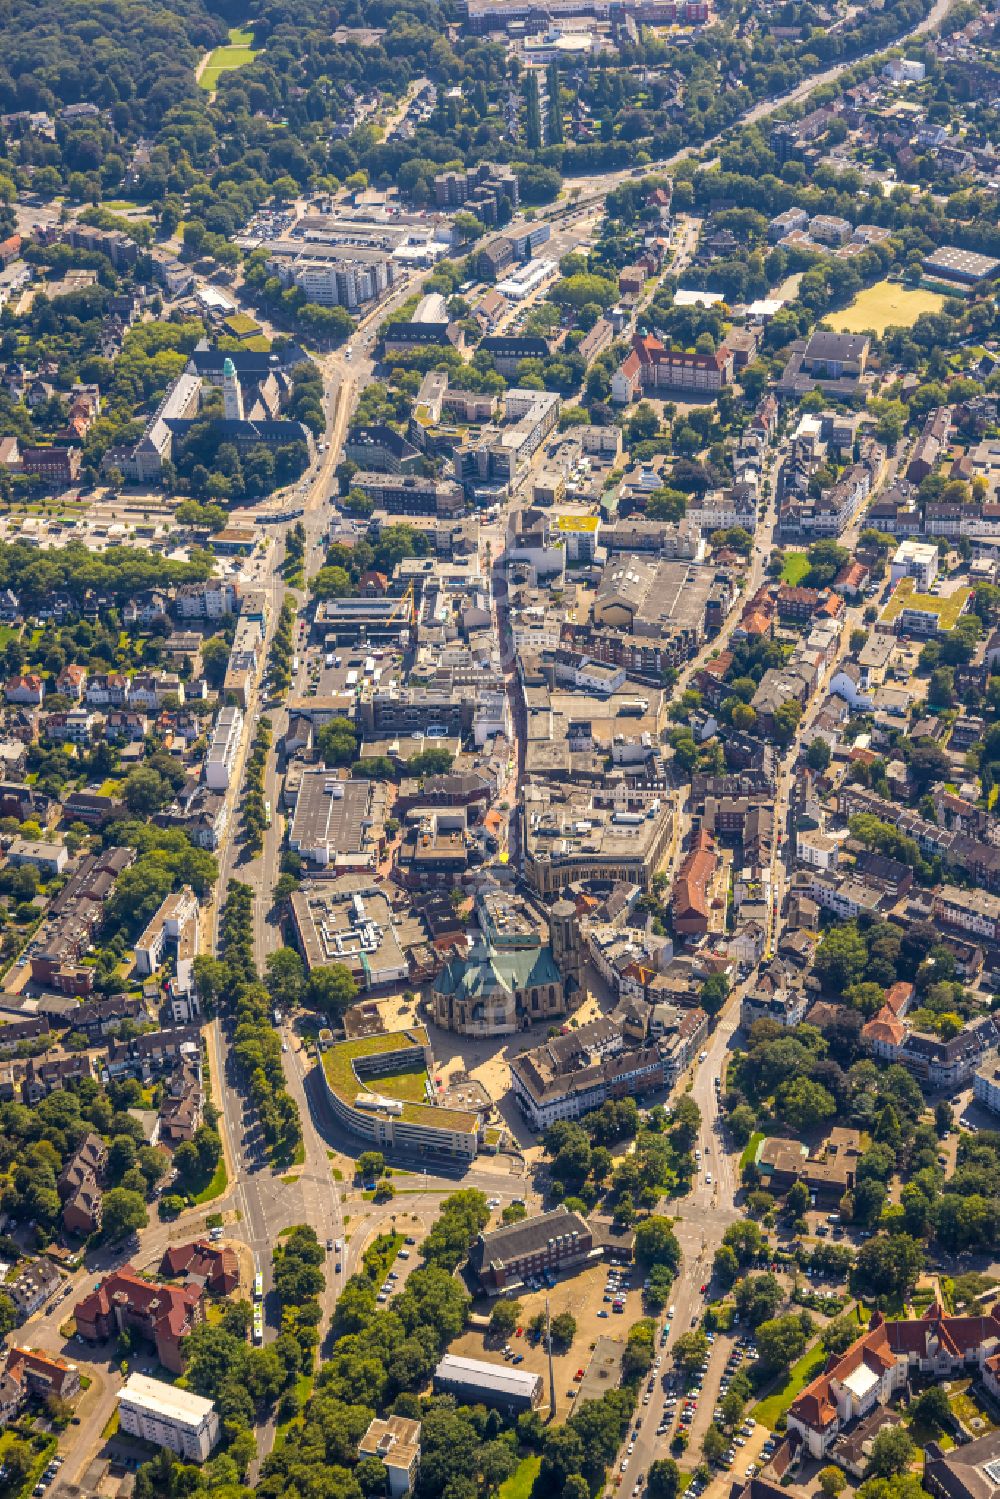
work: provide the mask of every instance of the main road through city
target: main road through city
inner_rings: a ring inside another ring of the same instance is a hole
[[[212,1027],[213,1074],[223,1082],[216,1092],[232,1186],[220,1206],[239,1209],[232,1232],[249,1245],[268,1286],[271,1253],[278,1231],[292,1222],[310,1221],[322,1241],[343,1237],[343,1215],[327,1152],[332,1144],[342,1145],[305,1056],[291,1030],[283,1027],[285,1081],[302,1114],[305,1159],[281,1182],[266,1163],[258,1124],[244,1103],[223,1025]],[[693,1095],[701,1110],[701,1168],[689,1196],[677,1208],[684,1263],[676,1288],[672,1337],[687,1327],[701,1300],[700,1286],[708,1279],[712,1258],[727,1224],[740,1215],[732,1204],[738,1185],[737,1162],[721,1139],[715,1083],[738,1020],[739,989],[732,996],[693,1075]],[[287,509],[300,509],[306,536],[305,565],[309,576],[323,563],[322,539],[332,516],[330,501],[345,435],[358,392],[374,375],[372,354],[382,322],[433,273],[425,272],[408,279],[359,324],[351,349],[321,358],[327,425],[325,443],[305,480],[281,498]],[[230,824],[220,855],[220,879],[212,919],[212,940],[217,944],[219,916],[230,877],[250,884],[254,894],[254,951],[259,968],[281,940],[271,895],[278,875],[282,837],[277,746],[288,720],[285,706],[269,710],[274,742],[265,771],[265,796],[275,811],[259,857],[246,859],[235,837],[245,757],[233,777]],[[676,690],[681,691],[698,667],[728,639],[743,603],[762,581],[776,521],[773,496],[761,524],[741,595],[724,630],[682,673]],[[618,172],[568,182],[572,197],[537,215],[562,228],[568,218],[590,219],[594,203],[632,173]],[[269,594],[268,645],[287,587],[278,570],[288,520],[271,527],[277,550],[259,580]],[[741,123],[758,120],[807,97],[814,89],[837,78],[849,64],[841,64],[776,98],[753,105]],[[369,1236],[355,1233],[338,1277],[328,1261],[326,1311],[332,1310],[342,1280],[351,1272]],[[525,1192],[525,1185],[476,1169],[461,1178],[507,1200]],[[645,1419],[633,1465],[636,1471],[654,1455],[655,1421]],[[953,0],[936,0],[932,10],[908,35],[923,34],[940,24]],[[777,828],[784,826],[791,777],[783,767],[775,810]],[[439,1178],[428,1183],[427,1201],[434,1204],[458,1182]],[[246,755],[261,705],[258,694],[249,706]],[[492,563],[502,548],[506,516],[491,535]],[[373,1228],[392,1214],[366,1203],[366,1218]],[[267,1336],[274,1337],[279,1319],[270,1297]],[[649,167],[652,175],[686,154]],[[672,857],[680,855],[682,835],[674,843]],[[263,1432],[262,1450],[267,1450],[272,1432]],[[515,712],[515,732],[524,724]],[[769,947],[777,938],[772,924]]]

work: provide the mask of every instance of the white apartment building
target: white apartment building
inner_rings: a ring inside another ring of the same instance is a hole
[[[377,1457],[383,1464],[387,1471],[389,1499],[399,1499],[414,1487],[420,1460],[421,1422],[391,1414],[386,1419],[374,1418],[358,1447],[359,1457]]]
[[[237,706],[226,706],[220,712],[214,725],[211,742],[205,760],[205,780],[210,789],[224,791],[228,788],[243,734],[244,718],[242,710]]]
[[[819,905],[844,920],[852,920],[863,914],[875,917],[881,906],[881,896],[880,892],[849,876],[839,877],[835,870],[827,874],[817,871],[813,874],[801,873],[801,882],[798,886],[799,893],[810,897]]]
[[[803,863],[813,868],[826,871],[835,869],[839,855],[839,846],[836,840],[821,831],[805,830],[798,830],[796,842],[796,857]]]
[[[220,1440],[220,1420],[211,1400],[139,1373],[132,1373],[118,1394],[119,1426],[121,1431],[170,1450],[188,1461],[205,1462]]]
[[[901,542],[892,559],[890,575],[890,582],[893,587],[902,577],[909,576],[915,578],[919,592],[928,593],[938,572],[939,552],[935,545],[908,538]]]
[[[591,425],[575,429],[574,436],[579,442],[581,450],[584,454],[596,456],[615,462],[620,457],[622,450],[622,438],[621,429],[616,426],[607,426]]]
[[[138,973],[145,976],[155,973],[161,964],[168,942],[178,946],[192,924],[196,939],[199,903],[191,887],[185,885],[181,890],[168,895],[136,943],[135,950],[135,966]]]
[[[513,727],[508,696],[504,690],[481,689],[477,695],[473,726],[473,734],[476,745],[480,748],[499,734],[509,740],[513,740]]]
[[[738,494],[732,489],[724,491],[711,491],[700,497],[692,496],[686,511],[687,522],[702,532],[711,532],[719,529],[742,528],[753,534],[757,525],[757,509],[753,498],[745,493]]]
[[[239,596],[237,585],[232,580],[210,579],[203,582],[181,585],[177,590],[173,605],[176,616],[180,619],[220,619],[237,611]]]
[[[975,1099],[994,1114],[1000,1114],[1000,1065],[995,1055],[974,1075],[973,1090]]]
[[[511,628],[514,644],[518,652],[531,651],[540,651],[547,648],[555,649],[560,645],[562,620],[560,616],[554,609],[548,610],[541,605],[532,605],[525,608],[512,610],[510,617]]]
[[[924,63],[914,60],[899,58],[894,58],[889,61],[882,70],[882,76],[894,83],[913,82],[921,82],[927,73]]]

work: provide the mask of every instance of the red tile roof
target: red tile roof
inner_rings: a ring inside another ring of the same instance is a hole
[[[23,1385],[23,1374],[27,1372],[46,1382],[51,1392],[59,1396],[68,1384],[75,1391],[79,1384],[79,1372],[76,1367],[60,1357],[37,1350],[14,1346],[9,1353],[5,1373]]]
[[[672,892],[672,904],[674,916],[697,915],[707,920],[709,910],[708,903],[708,885],[714,873],[717,863],[714,841],[707,831],[701,827],[695,836],[692,847],[679,868]]]
[[[906,1028],[891,1013],[884,1009],[861,1029],[862,1040],[866,1042],[883,1041],[895,1045],[901,1045],[906,1036]]]
[[[171,1327],[177,1327],[181,1333],[192,1309],[202,1298],[200,1288],[193,1286],[180,1288],[143,1280],[128,1264],[106,1277],[97,1288],[76,1304],[75,1313],[76,1320],[90,1322],[109,1315],[115,1302],[124,1301],[132,1312],[158,1322],[165,1317]]]
[[[1000,1321],[993,1312],[980,1316],[958,1317],[946,1315],[940,1302],[933,1302],[922,1318],[888,1322],[876,1311],[867,1330],[840,1356],[831,1356],[822,1374],[808,1386],[791,1405],[789,1415],[812,1428],[822,1431],[836,1419],[837,1412],[831,1391],[831,1381],[843,1382],[850,1374],[863,1365],[879,1376],[893,1367],[898,1357],[926,1358],[932,1341],[955,1359],[961,1359],[993,1340],[1000,1339]],[[993,1355],[989,1361],[993,1368],[995,1359],[1000,1364],[1000,1355]]]
[[[888,990],[885,997],[884,1005],[897,1017],[905,1013],[913,999],[914,989],[912,984],[902,981],[897,981]]]

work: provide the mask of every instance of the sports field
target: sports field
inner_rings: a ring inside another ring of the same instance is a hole
[[[825,320],[835,332],[857,333],[872,332],[880,337],[889,326],[911,327],[921,314],[939,311],[945,299],[939,294],[921,289],[911,289],[894,282],[882,281],[860,292],[850,306],[827,316]]]
[[[216,89],[220,75],[225,72],[235,70],[248,65],[258,54],[260,50],[253,47],[253,35],[251,31],[239,28],[229,28],[229,44],[218,47],[211,53],[199,79],[200,86],[210,93]]]

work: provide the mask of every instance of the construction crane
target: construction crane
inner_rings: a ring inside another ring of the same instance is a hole
[[[413,582],[411,581],[387,617],[386,624],[396,619],[403,610],[407,608],[410,626],[414,625],[416,621],[416,613],[415,598]]]

